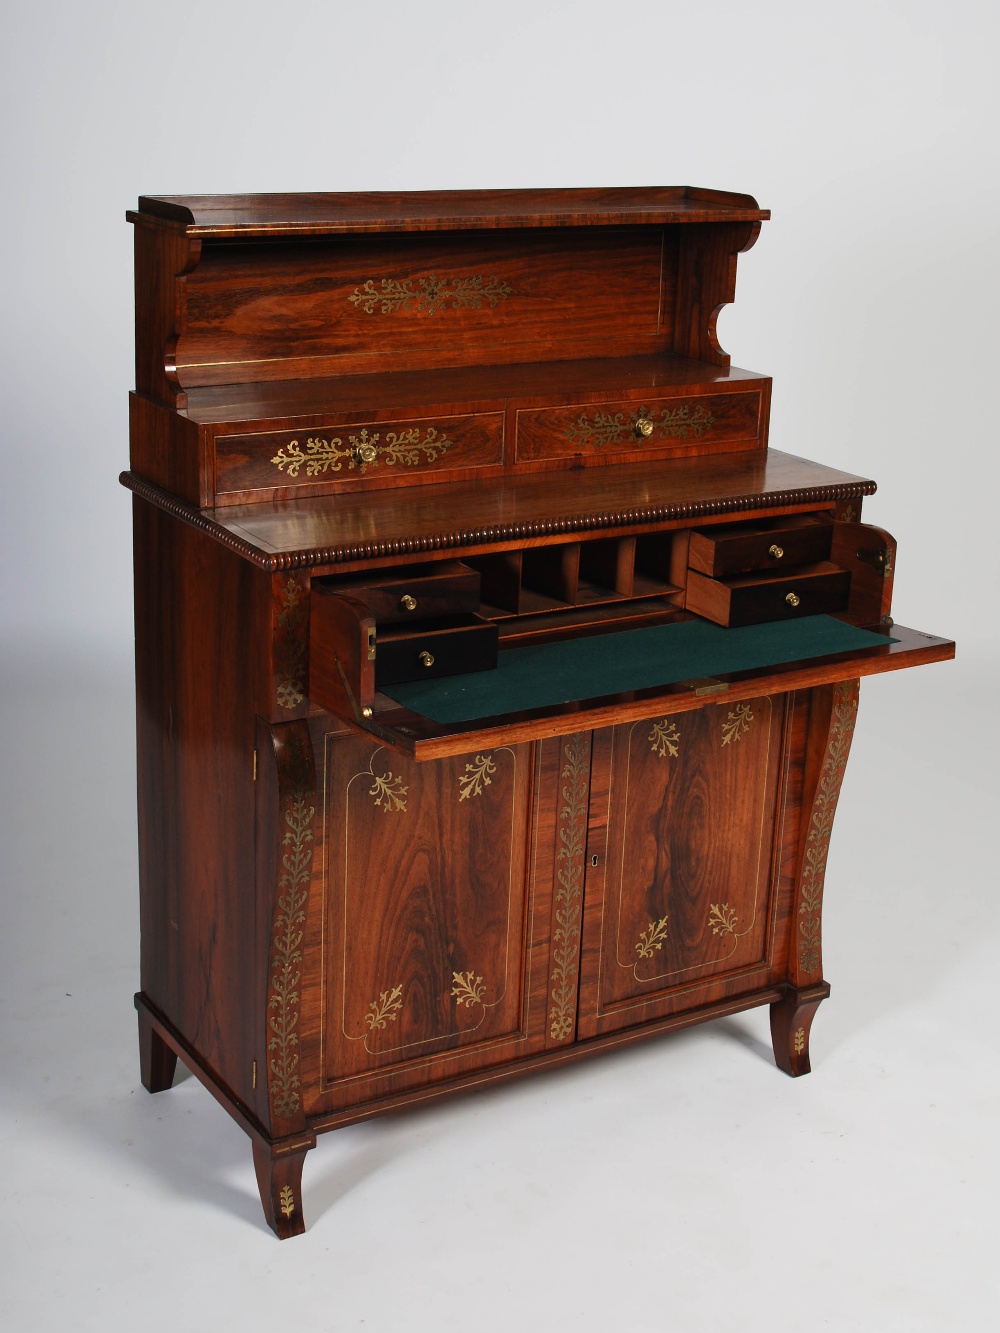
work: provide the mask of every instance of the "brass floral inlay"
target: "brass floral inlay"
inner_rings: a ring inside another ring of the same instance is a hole
[[[800,883],[800,964],[805,973],[814,972],[821,964],[821,905],[832,827],[856,720],[858,700],[857,681],[844,681],[835,686],[833,714],[828,746],[812,810]]]
[[[632,414],[597,412],[591,417],[583,412],[565,433],[570,442],[602,448],[609,444],[618,444],[629,441],[637,447],[645,441],[654,442],[659,439],[685,439],[691,436],[698,438],[716,421],[711,411],[702,406],[685,405],[661,409],[658,417],[646,407],[639,407]],[[653,422],[653,431],[636,430],[640,422]]]
[[[312,825],[316,808],[308,804],[304,792],[291,794],[285,806],[284,817],[287,829],[282,840],[284,848],[272,947],[269,1010],[270,1094],[273,1115],[287,1118],[300,1109],[298,1038],[303,927],[312,860]]]
[[[485,787],[491,785],[492,775],[496,773],[496,767],[491,754],[476,754],[474,761],[465,765],[465,773],[459,776],[460,793],[459,801],[465,800],[473,796],[481,795]]]
[[[722,725],[722,746],[739,741],[749,730],[750,724],[753,720],[752,705],[748,702],[736,704],[734,711],[730,711]]]
[[[654,723],[652,729],[647,738],[650,743],[653,753],[661,757],[677,757],[679,752],[679,743],[680,737],[675,723],[669,719],[665,718],[660,721]]]
[[[666,915],[656,921],[650,921],[646,929],[641,933],[639,941],[635,946],[639,959],[652,958],[654,951],[661,951],[667,936],[667,928],[668,916]]]
[[[805,1047],[805,1031],[804,1027],[799,1027],[794,1034],[793,1046],[796,1054],[801,1054]]]
[[[280,1191],[280,1208],[282,1213],[286,1218],[290,1218],[293,1214],[295,1210],[294,1199],[294,1194],[291,1186],[286,1184]]]
[[[275,619],[275,681],[277,702],[285,709],[293,709],[301,703],[305,695],[305,674],[306,642],[303,634],[307,612],[304,589],[290,577],[281,594],[282,610]]]
[[[390,770],[380,776],[373,773],[374,783],[368,794],[373,797],[375,806],[382,808],[385,813],[396,811],[405,811],[407,807],[408,786],[402,783],[401,778],[393,775]]]
[[[377,999],[370,1002],[365,1018],[367,1024],[370,1031],[385,1030],[388,1022],[395,1022],[399,1011],[402,1006],[402,985],[398,984],[390,991],[382,991]]]
[[[709,922],[713,934],[724,938],[728,935],[735,935],[738,921],[738,915],[728,902],[721,904],[710,904]]]
[[[471,1008],[475,1004],[482,1004],[485,987],[482,976],[475,976],[473,970],[462,973],[453,972],[453,983],[450,994],[457,999],[459,1008],[463,1005]]]
[[[557,888],[555,902],[556,929],[553,937],[552,998],[550,1033],[553,1040],[561,1040],[571,1035],[574,1026],[578,965],[577,955],[582,923],[581,904],[585,839],[588,774],[588,744],[586,733],[578,733],[570,738],[563,751],[566,762],[560,772],[565,784],[561,789],[562,803],[559,813],[557,867]]]
[[[507,281],[495,276],[472,275],[464,278],[439,278],[432,272],[425,278],[417,278],[418,288],[414,288],[412,279],[397,280],[391,279],[368,280],[348,298],[353,305],[367,314],[375,313],[390,314],[415,308],[417,312],[425,312],[432,316],[443,309],[481,309],[485,305],[495,308],[514,291]]]
[[[385,432],[384,442],[378,432],[370,433],[365,426],[355,434],[348,434],[346,446],[341,436],[332,438],[308,437],[304,449],[297,439],[287,442],[271,460],[271,464],[294,480],[304,468],[305,477],[310,478],[341,470],[345,462],[349,471],[357,468],[362,475],[382,462],[389,466],[397,464],[409,467],[433,462],[448,451],[454,442],[434,427],[428,427],[423,431],[418,427]]]

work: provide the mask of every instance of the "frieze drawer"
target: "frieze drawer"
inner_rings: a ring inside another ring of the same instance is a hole
[[[321,494],[337,489],[358,490],[421,479],[446,480],[451,473],[503,463],[503,416],[502,412],[461,415],[408,416],[390,420],[360,420],[305,429],[216,437],[216,502],[222,504],[240,503],[249,498],[266,499],[269,492],[294,490],[298,494]]]
[[[832,520],[808,515],[764,521],[731,524],[693,531],[690,538],[688,562],[691,569],[712,577],[729,576],[761,570],[780,572],[787,568],[824,561],[830,556],[833,531]]]
[[[330,581],[330,591],[356,598],[364,603],[379,625],[412,624],[456,615],[478,612],[480,605],[480,572],[459,561],[445,561],[432,565],[423,565],[387,571],[383,576]]]
[[[516,447],[518,463],[564,458],[616,456],[634,451],[652,457],[697,451],[703,446],[748,449],[759,445],[765,408],[760,388],[747,391],[598,402],[518,411]]]
[[[802,568],[783,576],[748,575],[722,580],[711,579],[694,571],[688,573],[686,609],[722,625],[732,627],[846,610],[850,592],[851,574],[828,562]]]
[[[377,688],[409,681],[493,669],[498,663],[498,630],[496,624],[474,615],[451,619],[446,623],[407,630],[401,627],[378,633],[375,663],[375,683]]]

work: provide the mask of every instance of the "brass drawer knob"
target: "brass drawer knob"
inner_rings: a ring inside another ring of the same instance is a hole
[[[363,464],[371,464],[377,459],[378,453],[378,449],[372,444],[367,442],[356,445],[353,452],[355,460]]]
[[[401,609],[410,612],[414,611],[417,606],[417,599],[409,594],[404,594],[400,600],[400,605]]]
[[[640,438],[649,438],[653,433],[656,424],[651,419],[643,417],[638,417],[634,424],[635,435]]]
[[[419,653],[418,659],[422,666],[429,668],[434,665],[435,659],[433,655],[428,650],[424,650]]]
[[[794,592],[789,592],[785,598],[786,603],[792,608],[796,608],[800,605],[801,599],[799,595]]]
[[[778,560],[783,559],[784,551],[782,547],[776,544],[772,544],[769,548],[768,553],[773,559]]]

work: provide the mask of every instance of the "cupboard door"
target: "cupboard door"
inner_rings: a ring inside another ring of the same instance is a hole
[[[592,1036],[723,999],[765,985],[773,952],[776,806],[783,747],[785,697],[779,696],[706,706],[696,711],[627,724],[596,733],[591,795],[579,1016],[579,1035]]]
[[[541,747],[525,743],[421,764],[365,737],[330,735],[325,741],[322,918],[311,929],[310,953],[319,956],[320,1016],[317,1059],[324,1093],[314,1110],[335,1109],[528,1054],[546,1045],[546,995],[549,958],[548,915],[551,909],[551,870],[536,849],[538,814],[531,797],[543,768]],[[540,803],[541,812],[556,799],[554,791]]]

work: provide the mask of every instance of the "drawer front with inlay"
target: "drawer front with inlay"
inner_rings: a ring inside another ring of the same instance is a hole
[[[633,453],[653,457],[725,447],[731,449],[756,447],[762,437],[762,391],[758,388],[748,391],[610,401],[518,411],[516,449],[518,463],[574,457],[599,458]]]
[[[726,580],[713,580],[693,571],[688,573],[686,609],[719,624],[732,627],[847,610],[851,578],[850,573],[826,562],[790,572],[785,576],[738,577]]]
[[[691,532],[688,558],[690,567],[698,572],[714,577],[769,570],[779,573],[785,569],[826,560],[830,555],[833,530],[832,522],[811,516],[796,517],[752,523],[727,524]]]
[[[267,493],[294,490],[298,495],[321,494],[334,489],[358,490],[411,480],[426,475],[428,480],[445,480],[448,474],[503,463],[503,414],[498,412],[453,416],[446,415],[350,422],[301,430],[216,437],[216,503],[229,504],[267,497]]]

